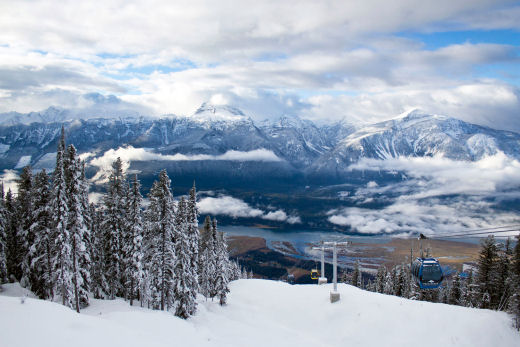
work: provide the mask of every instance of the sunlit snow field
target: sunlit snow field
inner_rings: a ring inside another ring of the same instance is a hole
[[[112,301],[92,300],[91,306],[79,314],[56,303],[28,298],[21,304],[22,289],[18,285],[8,284],[0,297],[0,347],[31,346],[141,346],[327,346],[520,346],[520,334],[511,327],[511,319],[506,313],[415,301],[365,291],[340,283],[338,289],[341,294],[341,300],[333,305],[329,301],[330,285],[291,285],[281,282],[262,280],[239,280],[231,283],[228,304],[222,307],[217,303],[199,298],[198,310],[195,316],[187,320],[182,320],[167,312],[159,312],[129,305],[121,299]]]

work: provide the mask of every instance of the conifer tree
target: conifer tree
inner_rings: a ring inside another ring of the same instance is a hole
[[[124,253],[126,257],[125,273],[126,285],[126,291],[131,305],[133,305],[133,300],[138,298],[139,289],[141,286],[144,274],[142,261],[143,257],[143,226],[141,204],[142,206],[142,197],[140,191],[140,182],[135,174],[132,179],[131,186],[129,190],[129,195],[127,200],[128,204],[127,223],[127,233],[128,237],[125,243]]]
[[[478,282],[477,276],[474,275],[472,270],[470,270],[468,277],[466,281],[467,285],[465,302],[467,307],[481,308],[481,301],[482,297],[481,295],[480,286]]]
[[[94,298],[99,299],[104,298],[106,293],[103,291],[108,287],[104,273],[104,247],[103,249],[104,239],[103,229],[101,228],[102,218],[101,212],[96,209],[94,203],[89,204],[89,214],[91,223],[89,228],[91,232],[91,246],[90,250],[91,260],[91,289]]]
[[[200,235],[198,227],[198,219],[199,215],[196,203],[196,192],[195,181],[192,188],[190,191],[186,207],[186,217],[189,246],[188,252],[190,256],[190,267],[191,277],[193,277],[194,281],[192,289],[192,295],[195,296],[198,291],[199,261]]]
[[[175,253],[176,257],[175,262],[175,276],[173,290],[174,299],[175,315],[185,319],[194,314],[196,309],[196,300],[197,277],[192,268],[192,255],[189,253],[192,251],[191,238],[188,230],[190,226],[188,222],[189,207],[183,196],[179,201],[175,221]]]
[[[389,295],[393,295],[394,289],[394,284],[392,280],[392,275],[390,271],[386,273],[384,285],[383,293]]]
[[[461,288],[461,279],[459,274],[458,274],[456,275],[455,275],[450,287],[450,289],[448,292],[447,299],[447,303],[453,305],[460,305],[461,301],[461,297],[462,293]]]
[[[33,194],[32,189],[33,183],[32,170],[30,166],[26,166],[22,170],[20,177],[17,181],[18,185],[17,208],[17,222],[19,226],[18,231],[18,238],[21,242],[20,253],[19,257],[21,260],[21,273],[20,286],[32,289],[32,286],[35,285],[38,280],[37,275],[31,272],[32,254],[30,250],[34,243],[34,233],[29,229],[32,224],[33,204]]]
[[[68,218],[68,204],[66,192],[65,169],[64,165],[65,157],[65,143],[64,130],[62,126],[62,134],[58,146],[55,169],[53,174],[52,193],[52,214],[53,226],[54,252],[53,257],[54,277],[53,282],[55,286],[54,293],[60,295],[62,300],[62,304],[69,307],[73,307],[72,268],[72,255],[70,235],[67,225]]]
[[[512,294],[509,301],[509,306],[508,311],[513,315],[514,323],[515,327],[520,330],[520,234],[517,238],[517,242],[512,254],[510,273],[511,284],[512,290]]]
[[[361,280],[361,276],[359,268],[359,263],[360,262],[356,261],[354,267],[351,280],[351,285],[358,287],[360,287]]]
[[[409,295],[408,271],[407,267],[403,264],[402,264],[399,269],[396,288],[396,295],[398,296],[407,298]]]
[[[5,207],[4,196],[4,189],[3,182],[0,182],[0,285],[7,280],[7,238],[8,218],[7,211]]]
[[[385,282],[386,278],[386,272],[387,274],[386,268],[384,265],[380,265],[376,276],[376,281],[375,285],[376,289],[376,292],[380,293],[384,293]]]
[[[201,237],[201,242],[199,266],[199,270],[200,274],[199,279],[199,286],[201,294],[205,296],[206,298],[211,297],[215,271],[216,259],[215,247],[216,241],[216,236],[213,232],[214,230],[211,225],[211,220],[209,216],[206,216]]]
[[[496,292],[496,270],[498,251],[494,237],[491,235],[486,238],[482,243],[478,263],[478,274],[477,279],[481,296],[481,303],[479,306],[483,308],[494,308],[498,301],[497,299],[498,295]]]
[[[234,281],[242,278],[242,273],[240,265],[238,261],[239,260],[233,260],[231,261],[230,262],[230,273],[229,277],[230,281]]]
[[[105,290],[111,300],[118,295],[124,294],[123,291],[122,281],[124,273],[123,264],[123,230],[126,223],[125,201],[126,191],[126,182],[121,159],[117,158],[112,165],[112,171],[108,181],[107,193],[104,199],[104,218],[102,226],[104,235],[104,243],[103,247],[105,266],[104,272],[106,277],[107,288]]]
[[[173,289],[176,257],[174,243],[174,221],[175,215],[173,198],[171,190],[171,182],[165,170],[159,173],[159,181],[154,182],[150,191],[149,196],[150,204],[147,211],[147,230],[145,246],[145,257],[147,265],[147,280],[149,284],[149,300],[153,308],[164,310],[167,305],[167,300],[173,299]]]
[[[86,211],[83,210],[82,196],[83,192],[81,174],[82,170],[80,161],[76,156],[76,150],[74,146],[70,145],[67,151],[65,170],[66,193],[68,210],[67,227],[70,236],[72,282],[74,298],[74,306],[77,312],[80,313],[80,307],[88,306],[89,300],[88,296],[90,281],[90,274],[89,270],[90,260],[85,241],[89,232],[86,224],[84,218]]]
[[[93,223],[91,213],[89,202],[89,184],[85,174],[85,162],[78,158],[78,162],[80,170],[79,187],[79,198],[81,206],[81,211],[85,228],[83,235],[83,242],[85,246],[85,250],[83,256],[80,258],[82,271],[81,273],[84,285],[84,290],[92,291],[92,279],[91,275],[92,269],[92,227]],[[83,300],[85,298],[83,295],[81,304],[85,306],[89,304]]]
[[[42,171],[35,175],[34,182],[34,201],[33,223],[31,226],[31,232],[35,237],[33,245],[29,250],[31,260],[31,273],[35,274],[38,282],[31,285],[31,290],[39,297],[43,299],[53,298],[53,265],[54,243],[52,231],[53,227],[51,204],[51,194],[49,178],[44,168]]]
[[[397,266],[393,266],[391,273],[390,271],[391,283],[391,289],[389,293],[389,294],[396,295],[397,295],[398,289],[398,268]]]
[[[227,294],[229,291],[228,285],[229,281],[228,274],[228,266],[229,258],[227,250],[227,246],[224,238],[224,234],[217,231],[217,222],[214,218],[212,225],[213,232],[216,236],[215,248],[216,254],[216,267],[215,280],[213,290],[214,296],[218,296],[220,305],[225,305],[227,298]]]
[[[7,276],[10,281],[20,280],[21,276],[21,259],[20,257],[22,253],[21,248],[22,247],[19,232],[19,225],[17,219],[17,208],[16,203],[11,190],[9,187],[5,197],[5,209],[7,217],[5,222],[6,226],[6,256]]]

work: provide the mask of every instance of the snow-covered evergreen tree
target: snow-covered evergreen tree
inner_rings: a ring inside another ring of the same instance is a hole
[[[0,182],[0,285],[7,280],[7,238],[8,220],[8,216],[7,211],[5,207],[4,196],[4,187],[2,182]]]
[[[56,158],[56,166],[53,174],[52,193],[52,213],[54,248],[53,257],[54,277],[53,282],[55,286],[54,293],[60,295],[62,300],[62,304],[66,306],[73,307],[72,263],[72,255],[70,235],[67,227],[68,215],[68,203],[66,193],[66,187],[64,163],[65,140],[63,127],[62,134],[59,143]]]
[[[206,216],[203,227],[202,236],[201,234],[199,265],[199,292],[207,298],[211,297],[216,264],[216,251],[215,253],[216,236],[211,225],[211,220],[209,216]]]
[[[466,287],[464,299],[465,305],[466,307],[470,307],[479,308],[481,304],[481,298],[480,287],[477,279],[472,270],[471,269],[466,280]]]
[[[67,151],[65,170],[66,193],[68,210],[67,221],[67,228],[69,232],[71,255],[71,271],[74,299],[74,306],[77,312],[80,312],[80,308],[89,304],[89,296],[90,274],[89,270],[90,260],[85,241],[88,238],[84,235],[89,233],[84,218],[85,211],[83,210],[82,195],[83,192],[81,174],[82,170],[80,161],[76,155],[76,150],[74,146],[70,145]]]
[[[230,263],[230,270],[229,279],[230,281],[234,281],[242,278],[242,272],[238,260],[231,260]]]
[[[498,258],[497,256],[496,273],[494,277],[495,282],[494,286],[497,293],[496,298],[497,302],[495,308],[499,310],[505,310],[511,294],[511,290],[510,267],[510,262],[511,252],[509,248],[510,244],[506,242],[505,247],[499,251]]]
[[[192,188],[190,191],[188,200],[186,202],[186,213],[187,231],[189,243],[189,247],[188,252],[190,256],[190,267],[191,277],[193,277],[195,281],[192,287],[192,295],[195,296],[198,291],[199,261],[200,237],[200,233],[198,227],[198,219],[199,215],[196,200],[196,188],[194,183]]]
[[[31,226],[31,231],[35,238],[32,246],[29,250],[31,260],[31,272],[36,275],[37,281],[31,285],[31,290],[39,297],[43,299],[53,298],[53,263],[54,243],[52,231],[53,223],[52,219],[51,198],[51,194],[49,178],[44,168],[42,171],[35,175],[34,179],[33,222]]]
[[[159,181],[154,182],[148,196],[150,201],[150,204],[146,213],[147,221],[147,229],[145,241],[145,258],[146,266],[149,297],[147,299],[152,308],[164,310],[167,306],[167,299],[173,299],[173,289],[176,257],[175,253],[174,236],[174,220],[175,216],[174,203],[171,188],[171,182],[165,170],[159,173]]]
[[[197,276],[192,267],[192,252],[191,238],[188,230],[190,226],[188,222],[189,207],[183,196],[179,201],[175,221],[175,253],[176,257],[175,262],[175,274],[173,292],[175,315],[185,319],[194,314],[196,310],[196,301]]]
[[[351,282],[350,284],[357,287],[361,287],[361,273],[359,267],[359,261],[356,261],[354,267],[353,274],[352,272]]]
[[[520,234],[517,238],[517,242],[512,255],[510,271],[510,278],[511,282],[512,294],[509,300],[509,304],[508,311],[513,315],[514,323],[515,327],[520,330]]]
[[[450,287],[450,289],[448,292],[447,299],[447,303],[453,305],[460,305],[461,301],[462,290],[461,289],[461,279],[459,274],[455,275]]]
[[[224,234],[217,231],[217,222],[214,218],[212,225],[213,232],[216,236],[215,248],[216,254],[216,267],[215,280],[213,290],[214,296],[218,296],[220,305],[225,305],[227,298],[227,294],[229,291],[228,285],[229,281],[228,275],[229,257],[227,250],[227,246],[226,242],[224,238]]]
[[[89,193],[89,184],[85,174],[85,162],[78,159],[78,163],[80,171],[79,184],[79,198],[81,206],[81,210],[85,227],[83,234],[83,242],[85,246],[85,250],[83,255],[80,259],[81,274],[82,276],[84,285],[82,290],[92,291],[92,279],[91,275],[92,269],[92,225],[93,223],[91,215],[88,195]],[[84,307],[89,303],[84,301],[85,296],[84,295],[80,297],[81,303]]]
[[[33,218],[33,194],[32,189],[33,183],[32,170],[30,166],[26,166],[22,170],[20,177],[17,181],[18,185],[17,208],[17,222],[19,226],[18,231],[18,237],[21,242],[20,252],[21,264],[21,272],[22,276],[20,280],[21,286],[31,289],[36,283],[38,281],[37,274],[32,272],[31,264],[33,260],[32,253],[30,250],[34,243],[34,234],[30,228]]]
[[[377,272],[376,277],[376,281],[375,285],[376,287],[376,291],[379,293],[384,293],[387,271],[385,266],[384,265],[380,265]]]
[[[396,287],[396,291],[395,295],[398,296],[408,298],[409,294],[409,287],[408,280],[409,276],[408,275],[409,271],[407,267],[403,264],[402,264],[399,269],[398,274]]]
[[[126,264],[125,265],[125,277],[126,281],[125,285],[128,298],[130,301],[130,305],[133,305],[133,300],[138,298],[139,289],[141,288],[143,277],[144,277],[142,260],[143,258],[143,231],[142,211],[141,207],[142,203],[142,197],[140,191],[140,182],[135,174],[132,179],[127,201],[128,205],[127,216],[127,237],[124,250]]]
[[[392,274],[392,272],[387,272],[385,278],[383,288],[383,293],[386,294],[393,295],[394,293],[394,284]]]
[[[497,246],[493,236],[488,236],[482,243],[478,263],[478,270],[477,279],[479,286],[481,297],[481,302],[479,306],[483,308],[495,308],[498,301],[498,293],[496,293],[496,270],[498,254]]]
[[[123,295],[122,279],[124,274],[123,271],[123,230],[126,223],[126,204],[125,200],[126,194],[126,180],[121,159],[117,158],[112,165],[112,171],[108,182],[107,193],[104,199],[104,217],[102,225],[104,236],[104,243],[103,248],[105,265],[104,272],[106,279],[107,288],[104,290],[110,299],[114,299],[118,295]]]
[[[106,293],[104,291],[108,286],[104,272],[105,265],[104,258],[104,235],[102,227],[101,229],[102,217],[102,213],[96,209],[95,205],[92,202],[89,206],[90,214],[89,212],[91,222],[90,226],[91,236],[91,289],[94,298],[99,299],[104,298]]]
[[[6,254],[7,276],[10,281],[20,280],[21,276],[21,261],[20,257],[22,253],[21,250],[21,241],[19,237],[19,225],[17,219],[17,210],[16,201],[13,196],[11,189],[8,189],[4,201],[7,218],[5,222],[6,226]]]

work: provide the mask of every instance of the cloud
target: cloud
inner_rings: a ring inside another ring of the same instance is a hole
[[[241,151],[230,150],[220,155],[208,155],[204,154],[194,155],[186,155],[178,153],[173,155],[167,155],[153,152],[149,149],[145,148],[135,148],[130,146],[107,150],[101,157],[93,158],[88,164],[102,168],[110,167],[113,162],[119,157],[123,161],[128,163],[134,161],[149,161],[153,160],[160,161],[204,161],[208,160],[227,161],[251,161],[274,162],[283,161],[271,151],[262,148],[245,152]]]
[[[81,96],[92,93],[116,96],[139,113],[189,115],[203,102],[220,95],[224,101],[245,108],[255,117],[275,117],[289,113],[326,121],[345,118],[364,121],[385,119],[417,106],[427,111],[458,117],[481,124],[520,129],[516,111],[519,107],[517,81],[518,48],[514,41],[505,39],[505,44],[488,43],[478,38],[479,30],[507,29],[518,30],[519,4],[509,1],[425,1],[419,6],[412,0],[352,2],[338,1],[220,1],[154,1],[153,6],[143,0],[122,3],[117,0],[107,0],[103,5],[68,1],[57,4],[50,1],[16,2],[0,11],[0,111],[36,111],[54,105],[77,108],[90,101]],[[440,47],[428,47],[420,35],[433,35],[462,30],[474,30],[465,41],[449,40]],[[419,34],[415,39],[401,37],[404,33]]]
[[[494,155],[485,157],[477,162],[451,160],[440,156],[430,157],[402,157],[379,160],[364,158],[357,163],[349,167],[350,170],[391,171],[405,172],[408,177],[421,181],[422,190],[412,196],[416,198],[430,197],[453,194],[489,195],[496,192],[503,191],[520,187],[520,162],[516,159],[506,156],[502,151]]]
[[[298,216],[290,216],[284,211],[280,209],[275,211],[266,212],[260,209],[251,207],[251,206],[242,200],[225,195],[222,195],[218,197],[204,197],[197,202],[197,206],[201,214],[222,215],[230,216],[234,218],[259,218],[272,221],[285,222],[291,224],[301,223],[301,218]]]
[[[200,214],[225,215],[235,218],[240,217],[250,218],[254,218],[262,216],[264,212],[259,209],[253,208],[243,201],[229,196],[221,196],[217,198],[209,197],[202,198],[197,204]]]
[[[90,192],[88,195],[89,202],[92,203],[97,204],[103,201],[104,194],[97,192]]]
[[[362,170],[400,172],[405,175],[403,181],[383,182],[358,189],[354,195],[346,198],[353,202],[362,204],[368,201],[375,201],[386,206],[380,209],[353,207],[331,210],[327,212],[329,222],[336,225],[349,227],[358,232],[371,234],[384,233],[415,233],[436,234],[455,231],[499,226],[518,223],[518,214],[497,208],[497,204],[520,200],[520,162],[500,152],[475,162],[456,161],[440,157],[407,158],[403,157],[384,160],[363,159],[349,168],[353,170]]]
[[[272,162],[283,161],[271,151],[262,148],[245,152],[241,151],[230,150],[220,155],[208,155],[204,154],[194,155],[187,155],[178,153],[173,155],[169,155],[152,152],[151,149],[143,148],[135,148],[132,146],[126,146],[108,150],[102,156],[91,159],[88,164],[99,168],[100,169],[92,179],[93,182],[104,183],[107,178],[112,164],[117,158],[121,158],[123,165],[123,170],[126,171],[130,168],[130,163],[134,161],[226,161],[249,161]],[[85,154],[88,159],[92,154]]]
[[[454,117],[468,122],[505,130],[520,132],[520,120],[517,116],[517,111],[520,107],[520,90],[516,87],[511,86],[495,80],[480,80],[470,84],[466,82],[460,83],[456,81],[441,83],[426,79],[430,84],[425,86],[412,83],[408,86],[396,88],[380,88],[380,90],[369,93],[358,93],[354,95],[345,95],[335,96],[324,94],[312,95],[308,101],[311,106],[302,113],[304,117],[317,121],[325,119],[334,120],[340,120],[344,119],[348,122],[366,124],[385,120],[415,108],[419,108],[430,114],[439,114]]]
[[[17,171],[13,170],[4,170],[4,171],[0,176],[0,181],[3,183],[4,187],[4,191],[6,194],[9,189],[14,193],[17,193],[17,190],[18,186],[17,181],[19,177]]]

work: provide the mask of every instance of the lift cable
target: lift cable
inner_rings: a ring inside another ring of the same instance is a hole
[[[516,228],[520,227],[520,224],[512,224],[514,225],[509,225],[494,227],[485,228],[468,230],[463,230],[450,232],[440,233],[436,234],[436,236],[448,235],[452,235],[453,233],[458,234],[463,234],[476,232],[485,231],[489,231],[491,232],[495,230],[498,230],[506,228]]]
[[[513,232],[520,232],[520,229],[508,229],[506,230],[494,230],[479,232],[468,233],[450,234],[445,235],[441,234],[433,236],[428,238],[432,239],[453,238],[467,237],[471,236],[482,235],[492,235],[496,233]],[[517,235],[512,235],[515,236]]]

